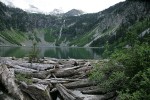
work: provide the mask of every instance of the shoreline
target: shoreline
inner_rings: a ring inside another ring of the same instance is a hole
[[[42,59],[40,59],[40,62],[33,62],[32,64],[28,62],[28,57],[21,58],[9,57],[0,57],[1,61],[0,68],[0,70],[4,70],[3,68],[7,69],[4,75],[7,75],[7,73],[15,73],[9,75],[15,75],[13,76],[6,76],[4,77],[9,77],[11,79],[9,80],[0,80],[4,85],[6,89],[6,90],[10,87],[14,87],[10,90],[8,90],[13,97],[17,96],[13,93],[18,94],[17,98],[31,98],[24,95],[21,95],[22,91],[28,94],[32,97],[36,97],[37,95],[38,99],[37,100],[42,97],[48,98],[50,98],[45,100],[54,100],[51,98],[54,98],[52,94],[59,95],[56,93],[56,89],[65,100],[66,95],[70,99],[73,95],[74,98],[78,98],[78,100],[86,100],[90,99],[99,100],[99,99],[104,97],[104,95],[99,93],[101,93],[101,91],[94,89],[97,89],[96,83],[91,82],[88,77],[88,76],[94,65],[98,60],[72,59],[60,59],[45,57]],[[91,93],[91,94],[88,92],[85,96],[85,91],[90,91],[92,90],[96,91],[96,94]],[[8,81],[10,81],[14,84],[8,84]],[[19,93],[13,88],[17,88],[18,91],[20,91]],[[32,88],[36,89],[37,94],[34,94],[35,90]],[[56,88],[55,92],[53,89],[55,89]],[[49,92],[44,92],[44,91],[48,91]],[[59,96],[56,97],[59,98]]]
[[[98,48],[103,49],[105,47],[85,47],[71,46],[36,46],[39,48],[43,48],[41,47],[48,48]],[[25,46],[11,45],[0,45],[0,47],[33,47],[31,46]]]

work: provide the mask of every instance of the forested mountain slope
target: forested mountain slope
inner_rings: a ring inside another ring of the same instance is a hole
[[[128,0],[129,1],[122,2],[115,5],[103,11],[97,13],[78,15],[80,16],[72,16],[65,14],[61,16],[48,15],[32,13],[28,13],[22,10],[17,8],[7,7],[7,6],[0,2],[0,45],[32,45],[32,41],[35,40],[37,41],[39,45],[46,46],[83,46],[102,47],[106,42],[107,41],[114,46],[125,46],[130,44],[126,41],[129,33],[134,33],[137,37],[146,37],[146,39],[149,35],[150,29],[150,6],[149,2],[132,1]]]

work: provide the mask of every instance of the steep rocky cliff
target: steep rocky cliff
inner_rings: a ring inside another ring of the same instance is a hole
[[[0,3],[0,45],[32,45],[32,41],[35,40],[37,41],[39,45],[46,46],[52,46],[50,45],[57,46],[95,46],[99,47],[104,45],[106,41],[108,41],[115,46],[116,45],[121,41],[123,42],[125,41],[124,39],[129,31],[131,31],[136,28],[136,30],[140,27],[144,26],[142,29],[137,32],[133,31],[137,34],[137,36],[148,29],[150,26],[150,6],[149,2],[129,1],[131,0],[123,2],[122,2],[115,5],[103,11],[97,13],[80,15],[76,16],[71,16],[73,15],[66,16],[67,14],[63,16],[57,16],[40,14],[32,13],[28,13],[20,9],[5,6],[3,3]],[[125,44],[121,46],[127,45],[127,43],[123,43]],[[149,37],[149,30],[147,33]]]

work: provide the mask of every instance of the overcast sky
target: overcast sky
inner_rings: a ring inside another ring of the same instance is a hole
[[[41,11],[45,12],[49,12],[56,8],[57,9],[61,9],[65,12],[67,11],[76,8],[74,9],[79,9],[84,11],[88,13],[96,12],[101,11],[119,2],[124,1],[126,0],[0,0],[1,1],[6,3],[7,4],[9,2],[13,3],[14,6],[24,9],[29,9],[29,5],[32,5],[36,7]]]

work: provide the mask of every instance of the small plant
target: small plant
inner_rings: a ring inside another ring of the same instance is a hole
[[[26,74],[16,74],[15,76],[18,81],[23,81],[27,83],[28,84],[32,84],[33,82],[31,78],[32,77]]]
[[[35,42],[33,42],[33,44],[31,52],[29,54],[29,62],[31,63],[40,61],[39,60],[38,54],[39,52],[37,48],[37,43]]]

